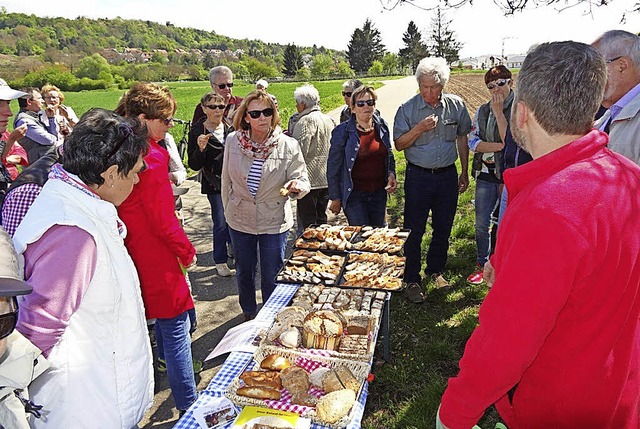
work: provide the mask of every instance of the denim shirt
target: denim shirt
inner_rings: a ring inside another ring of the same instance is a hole
[[[398,108],[394,121],[394,138],[396,139],[409,131],[423,119],[433,114],[439,118],[436,128],[420,135],[411,146],[404,150],[406,159],[410,163],[426,168],[439,168],[446,167],[454,163],[458,157],[456,141],[457,137],[468,134],[472,126],[471,119],[465,104],[460,97],[452,94],[442,93],[440,101],[437,106],[432,106],[426,103],[420,94],[414,96]]]
[[[352,170],[356,160],[360,144],[360,137],[356,128],[356,121],[354,115],[346,122],[342,122],[333,130],[332,134],[327,166],[328,196],[330,200],[336,200],[340,198],[343,208],[353,189]],[[393,149],[391,145],[389,128],[387,124],[379,115],[373,115],[373,124],[376,130],[387,150],[388,155],[385,164],[387,172],[386,177],[391,173],[395,174],[395,160],[393,154]]]

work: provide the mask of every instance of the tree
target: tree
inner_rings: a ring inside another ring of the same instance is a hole
[[[310,72],[312,77],[318,77],[323,78],[329,76],[333,72],[334,68],[334,63],[332,59],[329,55],[325,54],[319,54],[314,57],[310,66]]]
[[[302,54],[300,48],[293,44],[288,44],[284,50],[283,67],[282,71],[285,76],[290,77],[295,76],[298,70],[303,67],[304,64],[302,58]]]
[[[386,53],[382,59],[383,73],[387,75],[392,75],[397,73],[398,71],[399,58],[396,54],[390,53]]]
[[[462,46],[460,42],[456,40],[455,32],[448,28],[452,21],[447,21],[446,17],[439,7],[436,10],[436,14],[432,21],[432,30],[430,51],[433,56],[444,57],[448,64],[456,62],[459,58],[459,52]]]
[[[337,64],[336,69],[338,74],[344,77],[348,77],[351,78],[355,77],[355,73],[351,67],[350,67],[348,62],[347,62],[343,60]]]
[[[99,79],[100,74],[103,72],[110,74],[110,68],[108,63],[106,59],[99,54],[96,53],[88,57],[83,58],[80,62],[79,66],[75,74],[79,78],[87,77],[91,79]]]
[[[412,72],[414,72],[420,60],[429,55],[426,43],[422,42],[422,35],[413,21],[409,21],[407,30],[403,35],[402,39],[406,47],[400,49],[399,54],[401,65],[411,67]]]
[[[378,60],[374,60],[371,66],[368,70],[367,73],[374,76],[377,75],[382,75],[383,73],[383,66],[382,62]]]
[[[347,57],[352,69],[358,72],[366,72],[372,65],[374,60],[381,60],[387,50],[382,43],[381,35],[368,18],[361,29],[357,28],[352,35],[351,40],[348,45],[347,53]]]
[[[250,81],[255,81],[261,78],[270,78],[276,76],[279,72],[274,68],[269,66],[254,58],[249,58],[241,62],[246,66]]]

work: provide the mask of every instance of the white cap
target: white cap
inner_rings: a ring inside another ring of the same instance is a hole
[[[11,100],[19,98],[28,95],[27,93],[10,88],[6,81],[0,78],[0,100]]]
[[[266,89],[268,86],[269,85],[267,81],[263,79],[261,79],[256,82],[256,86],[261,86]]]

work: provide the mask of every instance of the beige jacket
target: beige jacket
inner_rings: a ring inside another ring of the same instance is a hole
[[[327,115],[321,112],[319,106],[316,106],[302,111],[294,128],[292,136],[300,143],[303,156],[307,165],[311,189],[316,189],[327,188],[327,162],[330,145],[331,133],[335,126],[333,119]]]
[[[294,225],[290,197],[280,196],[280,189],[287,186],[294,179],[297,183],[297,187],[303,190],[295,198],[300,199],[310,191],[310,185],[307,170],[298,141],[285,135],[277,127],[278,143],[263,165],[261,180],[255,199],[250,193],[247,184],[247,177],[254,159],[242,153],[236,133],[230,133],[226,140],[223,163],[221,196],[227,223],[234,230],[250,234],[275,234],[287,231]]]
[[[640,129],[640,95],[638,95],[626,104],[610,125],[609,132],[609,141],[608,148],[614,152],[621,154],[640,166],[640,139],[639,135]],[[593,127],[598,128],[611,119],[611,111],[607,110],[603,116],[596,121]]]

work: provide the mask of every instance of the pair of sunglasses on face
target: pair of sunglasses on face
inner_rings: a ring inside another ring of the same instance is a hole
[[[347,92],[343,91],[342,94],[345,97],[351,97],[353,93],[354,92]]]
[[[261,110],[257,110],[247,111],[246,113],[253,119],[257,119],[259,118],[261,114],[265,117],[269,117],[273,116],[274,112],[274,108],[268,108]]]
[[[364,107],[366,103],[366,105],[371,107],[375,106],[375,100],[371,99],[367,100],[359,100],[355,102],[355,105],[358,107]]]
[[[204,106],[212,110],[218,109],[223,110],[224,110],[226,106],[224,105],[206,105]]]
[[[496,87],[501,87],[507,84],[512,80],[508,78],[506,79],[498,79],[494,81],[487,84],[487,89],[491,90],[495,88]]]
[[[13,297],[10,302],[11,306],[10,312],[0,315],[0,339],[8,337],[14,330],[17,324],[18,312],[17,300]]]
[[[223,89],[226,87],[227,88],[232,88],[234,84],[232,83],[227,83],[225,84],[217,84],[216,86],[220,89],[222,90]]]

